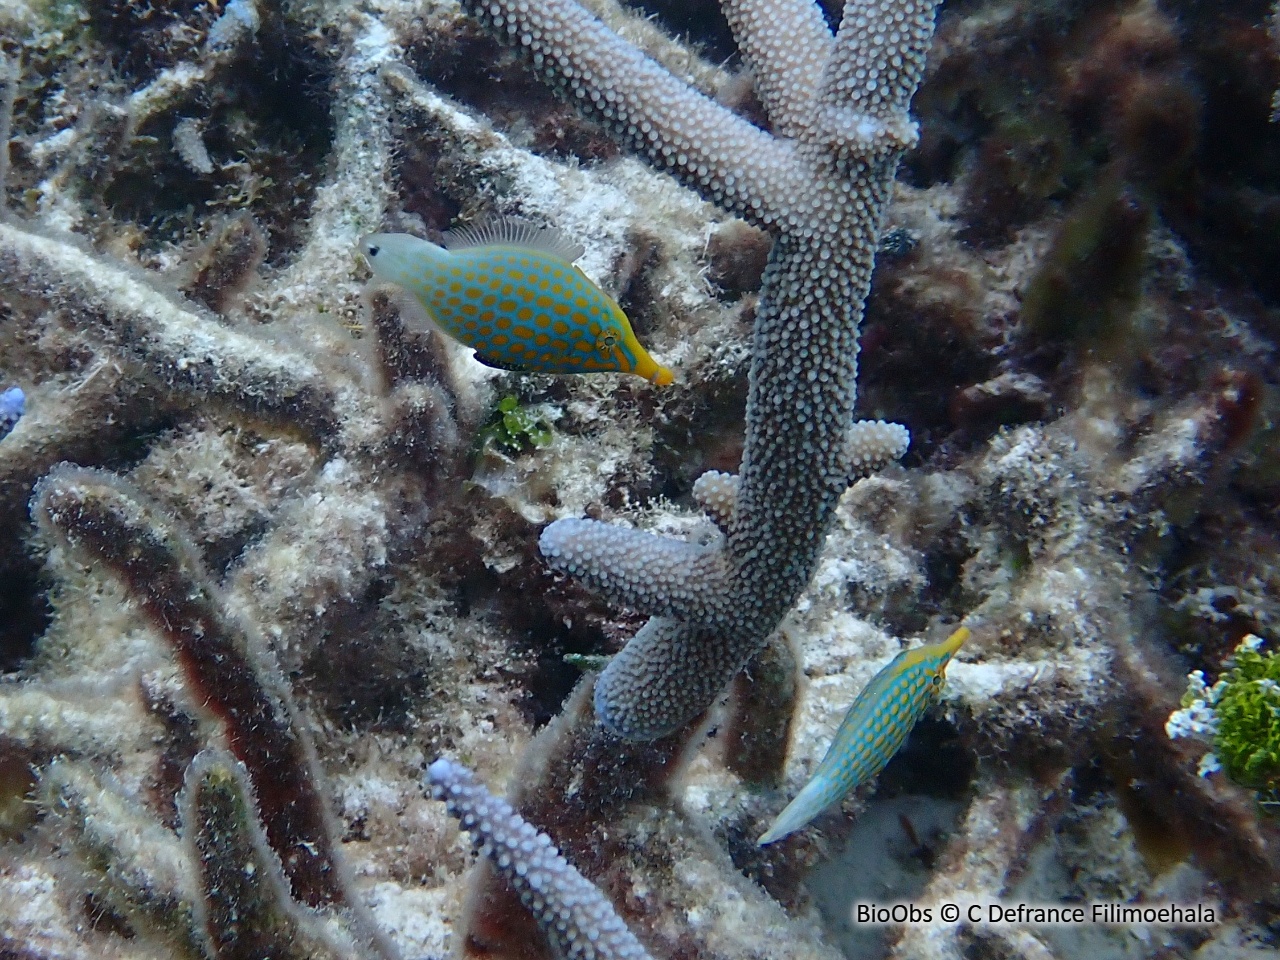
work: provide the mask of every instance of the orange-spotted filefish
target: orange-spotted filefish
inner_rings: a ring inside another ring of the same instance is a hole
[[[669,385],[674,377],[669,369],[656,363],[636,338],[625,312],[572,263],[584,251],[557,230],[517,218],[500,218],[444,234],[444,247],[406,234],[373,234],[362,239],[359,247],[377,276],[410,291],[444,332],[475,350],[476,359],[489,366],[515,371],[553,373],[623,372],[636,374],[658,385]]]
[[[949,661],[971,633],[962,626],[943,642],[905,650],[879,671],[855,699],[839,728],[832,743],[811,779],[758,840],[759,846],[775,842],[805,826],[823,810],[842,799],[852,789],[879,773],[899,750],[914,726],[940,693]]]

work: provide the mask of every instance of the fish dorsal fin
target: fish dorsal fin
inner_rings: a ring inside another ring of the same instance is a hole
[[[454,251],[474,247],[499,245],[529,248],[552,254],[572,263],[586,252],[583,247],[556,228],[518,217],[498,216],[452,230],[444,232],[443,236],[445,248]]]

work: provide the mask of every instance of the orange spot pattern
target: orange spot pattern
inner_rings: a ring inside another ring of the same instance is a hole
[[[575,268],[549,254],[516,248],[491,246],[451,251],[452,263],[426,268],[416,292],[437,323],[450,335],[476,349],[479,356],[500,365],[537,372],[633,371],[637,362],[633,352],[634,339],[611,300]]]

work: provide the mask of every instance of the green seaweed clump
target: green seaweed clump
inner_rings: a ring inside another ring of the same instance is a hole
[[[1216,693],[1213,707],[1217,722],[1214,750],[1228,776],[1237,783],[1258,791],[1263,801],[1280,800],[1280,655],[1275,652],[1260,653],[1256,645],[1245,643],[1237,650],[1224,683]]]
[[[551,425],[531,408],[521,406],[515,396],[509,395],[502,398],[497,404],[493,414],[477,435],[477,445],[480,450],[496,448],[505,453],[513,455],[548,446],[553,438]]]

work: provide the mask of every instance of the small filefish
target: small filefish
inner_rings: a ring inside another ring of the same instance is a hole
[[[762,846],[779,840],[801,828],[857,786],[879,773],[899,750],[912,729],[940,693],[949,661],[971,633],[962,626],[943,642],[903,651],[874,676],[853,702],[815,774],[757,841]]]
[[[362,239],[359,247],[376,275],[412,293],[442,331],[475,350],[476,359],[489,366],[514,371],[552,373],[623,372],[636,374],[659,386],[672,383],[672,371],[656,363],[639,343],[626,316],[617,303],[572,264],[584,250],[556,230],[516,218],[499,218],[476,226],[445,233],[443,247],[406,234],[375,234]]]

